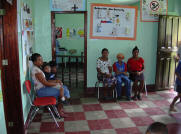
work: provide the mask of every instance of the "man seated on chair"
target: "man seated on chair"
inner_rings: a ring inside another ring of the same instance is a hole
[[[122,83],[124,83],[126,88],[126,96],[128,101],[129,101],[132,99],[130,98],[131,94],[131,82],[128,77],[127,71],[127,67],[126,63],[122,61],[124,59],[124,55],[122,53],[118,53],[120,54],[117,54],[117,57],[118,61],[113,64],[113,70],[115,73],[115,74],[117,81],[116,87],[117,93],[117,99],[120,100],[121,100],[121,93],[122,87]]]
[[[110,99],[109,95],[110,95],[115,86],[115,79],[112,75],[112,67],[111,62],[108,58],[108,55],[109,53],[107,48],[103,48],[105,49],[102,49],[102,56],[97,59],[97,68],[98,76],[97,74],[98,80],[103,82],[104,92],[104,98],[105,100]],[[111,87],[112,90],[110,90]]]

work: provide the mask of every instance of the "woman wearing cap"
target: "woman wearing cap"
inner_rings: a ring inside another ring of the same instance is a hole
[[[137,46],[132,50],[132,54],[133,56],[128,60],[127,65],[128,63],[128,71],[130,75],[130,79],[134,82],[133,85],[134,96],[132,97],[134,101],[135,100],[141,100],[141,96],[140,94],[143,89],[144,85],[144,73],[143,75],[144,69],[144,60],[143,58],[138,56],[139,52],[139,48],[138,50]]]
[[[131,82],[128,77],[127,71],[127,67],[126,63],[122,61],[124,59],[124,55],[122,53],[118,53],[120,54],[117,54],[117,57],[118,61],[113,64],[113,71],[115,72],[117,81],[116,87],[117,93],[117,99],[119,100],[121,99],[121,95],[122,83],[124,83],[126,88],[126,96],[128,101],[129,101],[132,99],[130,98],[131,94]]]

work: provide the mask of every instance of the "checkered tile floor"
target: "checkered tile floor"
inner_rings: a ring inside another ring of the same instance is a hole
[[[59,124],[61,127],[57,129],[54,122],[50,115],[47,111],[40,111],[31,124],[28,130],[27,129],[28,134],[144,134],[146,129],[148,125],[155,121],[166,123],[168,127],[170,134],[181,134],[181,102],[176,105],[177,113],[168,113],[169,105],[176,94],[172,91],[160,91],[162,92],[150,93],[149,92],[148,97],[143,96],[143,100],[141,101],[121,102],[111,102],[107,103],[103,102],[99,102],[96,98],[84,98],[73,100],[71,105],[67,106],[64,106],[64,110],[70,115],[70,117],[58,120]]]

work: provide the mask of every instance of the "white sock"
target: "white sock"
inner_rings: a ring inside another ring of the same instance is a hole
[[[61,100],[64,101],[65,101],[65,97],[62,97]]]

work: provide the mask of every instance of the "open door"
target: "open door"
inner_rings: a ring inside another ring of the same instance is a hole
[[[17,17],[17,0],[13,0],[12,6],[11,4],[10,4],[5,0],[1,0],[0,3],[5,10],[5,15],[1,16],[0,17],[0,66],[2,71],[1,75],[2,83],[2,87],[3,99],[4,109],[6,124],[7,134],[11,134],[15,133],[20,134],[25,134],[24,123],[22,106],[21,93],[20,79],[19,62],[19,50],[18,46]]]
[[[181,46],[181,17],[173,16],[160,16],[159,27],[158,43],[157,52],[157,64],[156,83],[156,89],[169,89],[174,87],[175,77],[175,69],[177,64],[174,57],[177,55],[177,51],[179,46]]]

